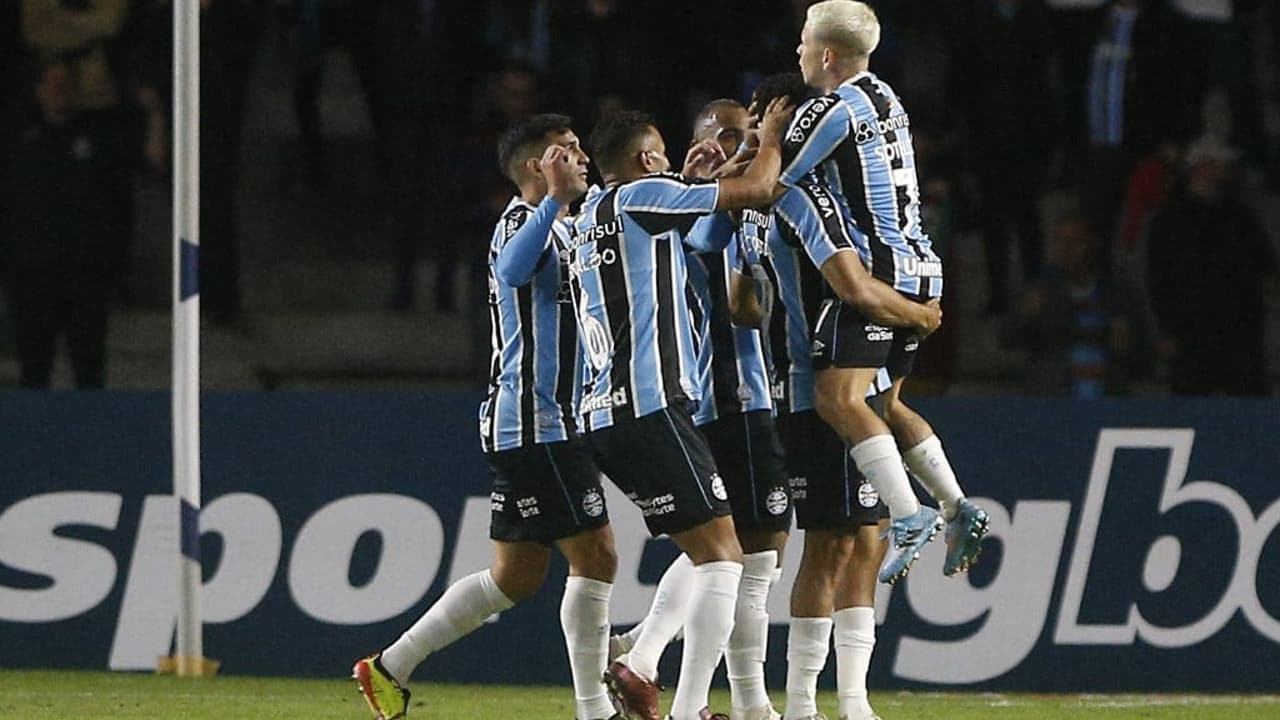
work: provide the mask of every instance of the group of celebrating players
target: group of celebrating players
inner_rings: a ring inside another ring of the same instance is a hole
[[[479,413],[482,444],[493,472],[491,568],[459,580],[391,646],[356,663],[352,673],[377,720],[394,720],[407,714],[409,675],[426,658],[537,591],[546,576],[553,544],[570,564],[561,610],[579,720],[659,720],[657,666],[665,645],[683,633],[683,653],[668,720],[817,720],[816,685],[834,638],[841,720],[878,719],[867,699],[866,676],[875,639],[874,584],[904,578],[921,548],[946,527],[946,575],[966,570],[978,557],[988,515],[964,497],[934,430],[899,397],[921,341],[941,323],[942,265],[922,228],[909,118],[894,91],[867,69],[880,29],[872,9],[855,0],[826,0],[810,7],[797,49],[801,73],[773,76],[756,88],[749,109],[731,100],[712,101],[699,115],[681,173],[672,173],[662,135],[644,112],[622,112],[603,118],[591,133],[589,158],[566,116],[539,114],[507,132],[498,147],[501,168],[519,189],[499,219],[490,247],[491,387]],[[602,487],[602,472],[640,508],[650,533],[668,535],[683,552],[664,574],[647,618],[629,632],[610,637],[608,606],[617,562]],[[790,599],[785,714],[775,711],[764,682],[768,592],[776,582],[793,511],[805,545]],[[732,693],[728,715],[708,708],[709,684],[723,654]],[[918,503],[907,472],[929,490],[939,510]],[[594,162],[603,185],[588,189],[589,163]]]

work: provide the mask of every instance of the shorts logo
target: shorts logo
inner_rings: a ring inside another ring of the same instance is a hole
[[[814,340],[812,344],[811,350],[811,354],[816,357],[816,356],[820,356],[825,349],[825,344],[820,340]]]
[[[864,326],[865,337],[868,342],[885,342],[892,341],[894,336],[894,331],[890,328],[878,325],[868,324]]]
[[[803,476],[789,477],[788,481],[791,491],[792,498],[795,500],[807,500],[807,477]]]
[[[727,501],[728,497],[724,482],[719,473],[712,473],[710,480],[710,486],[713,496],[718,500],[722,501]]]
[[[504,512],[505,506],[505,494],[497,492],[491,492],[491,512],[501,513]]]
[[[768,493],[766,500],[766,508],[771,515],[779,516],[785,513],[789,504],[789,500],[787,494],[784,490],[777,488]]]
[[[867,508],[872,508],[879,502],[879,498],[878,494],[870,482],[864,482],[858,488],[858,500],[860,505]]]
[[[599,517],[604,511],[604,500],[600,493],[593,489],[588,491],[583,497],[582,502],[583,509],[586,514],[591,517]]]
[[[860,121],[855,128],[853,137],[856,144],[864,144],[874,140],[877,134],[876,127],[866,121]]]

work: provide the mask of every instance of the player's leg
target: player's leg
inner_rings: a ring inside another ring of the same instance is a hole
[[[563,515],[549,532],[556,535],[571,531],[575,533],[556,539],[556,545],[568,561],[569,571],[561,603],[560,616],[573,680],[577,718],[581,720],[602,720],[615,714],[602,679],[607,661],[609,626],[609,606],[617,564],[616,549],[606,510],[600,472],[582,441],[575,439],[567,443],[544,446],[556,473],[557,482],[567,502],[552,508]]]
[[[685,622],[694,573],[693,562],[682,552],[667,568],[660,579],[646,616],[633,630],[629,647],[613,659],[618,661],[645,677],[657,681],[658,664],[665,649],[681,632]]]
[[[817,412],[852,446],[851,455],[861,473],[875,489],[881,501],[888,506],[891,517],[891,545],[879,576],[881,581],[892,583],[904,577],[922,547],[933,538],[942,527],[942,520],[934,509],[918,504],[896,443],[887,425],[866,402],[867,391],[888,358],[894,337],[894,330],[873,324],[848,305],[834,304],[823,310],[816,324],[814,335],[816,380],[815,389]]]
[[[590,437],[605,473],[630,488],[652,534],[666,533],[688,556],[693,567],[681,670],[670,716],[676,720],[696,720],[707,704],[710,683],[722,647],[728,639],[742,570],[742,553],[730,514],[726,491],[704,440],[684,407],[671,407],[591,433]],[[637,713],[637,717],[647,717],[648,707]]]
[[[920,343],[914,333],[900,329],[895,332],[894,342],[885,366],[892,380],[892,386],[876,400],[882,402],[879,409],[902,451],[902,456],[908,470],[928,491],[937,502],[947,526],[945,538],[948,549],[943,572],[948,576],[968,569],[978,558],[989,521],[986,512],[965,497],[940,441],[930,424],[920,415],[902,401],[901,392],[906,378],[910,375]]]
[[[775,716],[765,685],[764,669],[769,623],[767,610],[768,594],[780,572],[780,561],[790,527],[792,514],[789,488],[783,466],[783,453],[770,410],[759,410],[724,417],[701,427],[727,488],[736,531],[743,550],[743,572],[734,613],[734,624],[725,653],[726,670],[731,692],[732,718],[739,719],[768,719]]]
[[[880,532],[887,527],[887,521],[882,521],[877,525],[865,525],[857,531],[850,561],[842,566],[836,580],[833,632],[837,672],[837,689],[839,701],[839,717],[843,720],[870,720],[877,717],[869,704],[866,677],[875,643],[875,619],[874,606],[877,572],[883,559],[886,545]]]

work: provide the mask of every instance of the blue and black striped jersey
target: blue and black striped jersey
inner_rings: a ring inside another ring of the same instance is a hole
[[[698,401],[701,394],[696,379],[696,352],[686,294],[687,272],[683,240],[699,217],[714,213],[720,185],[665,173],[647,176],[589,195],[574,223],[574,233],[563,245],[568,257],[580,341],[586,358],[583,394],[578,410],[587,432],[609,427],[621,420],[641,417],[679,402]]]
[[[847,202],[853,221],[868,240],[866,259],[872,274],[907,295],[936,297],[942,294],[942,264],[921,224],[919,188],[909,118],[894,90],[870,72],[864,72],[842,83],[833,93],[810,100],[800,107],[783,140],[787,158],[780,182],[791,187],[804,182],[810,173]]]
[[[771,408],[765,350],[760,329],[732,325],[729,297],[731,273],[738,272],[750,277],[750,270],[743,259],[740,237],[736,234],[722,252],[690,252],[687,257],[691,309],[697,341],[697,370],[702,397],[694,415],[695,424],[701,425],[726,417],[756,410],[767,410]]]
[[[507,244],[528,221],[536,209],[515,197],[503,212],[492,237],[488,260],[488,296],[492,349],[489,392],[480,407],[480,431],[484,451],[494,452],[532,445],[566,440],[574,430],[572,410],[574,383],[578,366],[578,344],[571,296],[567,283],[568,274],[549,237],[530,281],[516,287],[506,282],[496,268]],[[558,238],[568,238],[571,227],[564,221],[555,221],[550,234]]]

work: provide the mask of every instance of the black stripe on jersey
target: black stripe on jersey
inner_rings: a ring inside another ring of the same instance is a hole
[[[708,269],[708,283],[711,300],[710,340],[712,349],[712,380],[717,410],[729,414],[741,411],[741,403],[737,393],[740,382],[737,366],[737,351],[728,304],[728,290],[725,271],[725,257],[723,253],[716,253],[705,257],[704,261]]]
[[[496,404],[497,393],[493,392],[497,387],[501,371],[501,326],[496,289],[491,284],[488,295],[491,336],[491,348],[490,387],[489,403],[486,407],[485,418],[487,450],[496,447],[498,430],[495,421],[497,409]],[[496,260],[496,253],[491,250],[489,263],[491,268]],[[490,283],[494,282],[490,276]]]
[[[761,255],[761,264],[770,282],[775,290],[775,298],[773,311],[768,318],[768,326],[762,331],[762,347],[766,353],[767,371],[774,382],[785,377],[789,371],[791,363],[788,351],[788,317],[781,293],[781,287],[777,269],[772,260],[772,254]]]
[[[861,90],[871,102],[882,127],[887,127],[887,131],[882,134],[883,142],[891,144],[899,141],[897,129],[892,129],[892,124],[886,122],[890,117],[892,111],[893,103],[889,97],[883,93],[879,85],[869,76],[864,76],[853,84]],[[894,188],[897,211],[896,220],[898,228],[905,230],[908,226],[907,210],[911,201],[906,187],[895,184]],[[889,163],[890,171],[905,168],[905,160],[901,153],[893,153]],[[916,240],[907,236],[904,231],[903,238],[916,256],[924,260],[927,256],[922,253]],[[891,258],[889,267],[893,267]]]
[[[622,242],[623,230],[600,238],[597,242],[596,253],[602,257],[608,251],[614,254],[616,261],[609,263],[600,262],[599,269],[601,286],[605,294],[605,309],[612,338],[613,348],[610,372],[610,391],[625,388],[628,394],[628,401],[625,405],[612,407],[612,414],[615,421],[629,417],[635,418],[635,389],[631,387],[631,362],[634,351],[631,341],[631,309],[630,298],[626,293],[627,283]],[[607,227],[617,218],[617,188],[613,188],[596,206],[595,227]],[[626,353],[619,352],[620,348],[626,348]]]
[[[667,360],[661,363],[662,378],[665,397],[670,401],[689,401],[681,384],[680,328],[678,324],[675,311],[677,304],[676,292],[684,292],[684,288],[674,289],[672,252],[683,252],[680,247],[672,248],[673,238],[670,234],[655,238],[652,246],[657,294],[656,301],[657,319],[656,330],[659,358]]]
[[[577,431],[573,412],[574,384],[576,369],[581,361],[575,315],[574,294],[569,280],[570,274],[566,263],[560,262],[560,271],[561,285],[556,297],[558,332],[558,348],[559,370],[556,383],[555,398],[559,406],[566,425],[570,432]]]
[[[825,186],[814,184],[799,186],[802,192],[816,208],[825,233],[836,247],[857,250],[849,236],[835,198]]]
[[[522,423],[521,434],[523,444],[532,445],[536,443],[537,419],[535,415],[534,401],[536,381],[536,355],[533,283],[529,283],[517,288],[517,303],[521,342],[520,377],[520,416]]]

